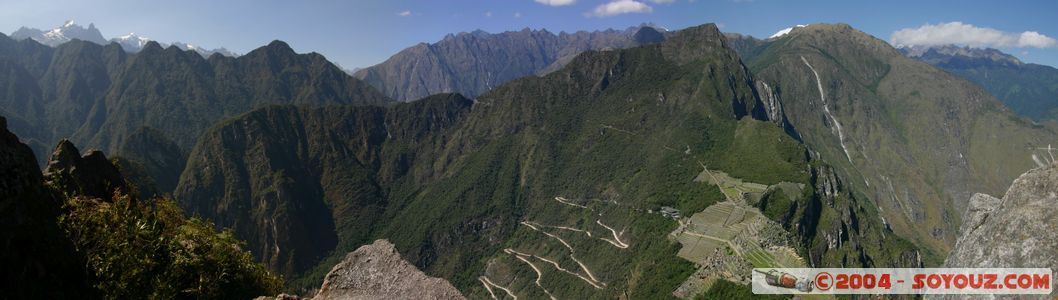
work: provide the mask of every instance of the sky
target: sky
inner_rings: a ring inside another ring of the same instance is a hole
[[[276,39],[286,41],[298,52],[318,52],[344,68],[367,67],[381,62],[402,49],[423,42],[436,42],[448,34],[481,29],[492,33],[529,28],[556,32],[615,28],[622,29],[644,23],[652,23],[672,30],[714,22],[724,31],[767,37],[779,30],[797,24],[826,23],[845,23],[891,43],[927,43],[950,42],[997,48],[1028,62],[1058,67],[1058,1],[870,1],[684,0],[396,0],[389,1],[332,0],[279,1],[263,0],[206,1],[202,0],[158,1],[113,0],[97,1],[0,0],[0,31],[7,35],[23,26],[48,30],[71,20],[83,25],[94,23],[108,39],[132,32],[162,42],[187,42],[208,48],[224,47],[238,53],[245,53]]]

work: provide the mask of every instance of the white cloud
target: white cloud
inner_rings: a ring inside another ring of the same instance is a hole
[[[514,18],[521,18],[522,16],[523,15],[519,12],[515,12],[514,14]]]
[[[403,17],[407,17],[412,15],[412,12],[407,10],[400,12],[396,15]]]
[[[658,4],[670,4],[675,2],[675,0],[651,0],[649,1]]]
[[[1007,32],[985,27],[977,27],[973,25],[959,22],[935,24],[927,24],[917,28],[907,28],[896,31],[891,35],[890,42],[897,46],[929,46],[950,44],[965,45],[973,47],[999,47],[1040,48],[1058,48],[1058,40],[1046,36],[1034,31],[1016,32]]]
[[[487,17],[491,18],[493,14],[491,11],[486,11],[484,14],[485,17]]]
[[[592,17],[607,17],[630,13],[649,13],[653,11],[653,8],[644,3],[633,0],[618,0],[597,6],[593,11],[585,14],[585,16]]]
[[[577,1],[575,0],[534,0],[535,2],[550,6],[564,6],[573,4]]]

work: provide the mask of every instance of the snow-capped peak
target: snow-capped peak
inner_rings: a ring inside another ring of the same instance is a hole
[[[22,32],[25,36],[19,36],[15,38],[31,38],[45,45],[54,46],[76,39],[102,44],[105,40],[96,28],[92,24],[87,28],[81,26],[77,24],[72,20],[68,20],[62,26],[56,27],[48,31],[37,31],[28,29]]]
[[[129,52],[136,52],[143,48],[150,40],[148,38],[136,35],[135,33],[129,33],[129,34],[112,39],[111,41],[119,44],[125,50]]]
[[[77,39],[102,45],[112,42],[117,43],[127,52],[138,52],[152,40],[132,33],[106,40],[95,26],[90,23],[87,28],[77,24],[72,20],[67,20],[63,25],[46,31],[23,27],[12,33],[11,37],[19,40],[32,39],[45,45],[55,47],[72,40]],[[238,56],[225,48],[209,49],[186,43],[175,42],[174,45],[184,50],[192,50],[206,57],[216,53],[226,56]],[[164,48],[169,45],[161,44]]]
[[[770,36],[769,38],[777,38],[785,35],[790,33],[794,28],[798,28],[805,27],[808,25],[796,25],[793,27],[789,27],[781,30]]]

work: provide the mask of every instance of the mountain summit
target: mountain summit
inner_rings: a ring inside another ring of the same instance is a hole
[[[909,57],[918,59],[934,65],[985,63],[1016,66],[1025,64],[1012,55],[990,48],[977,48],[965,46],[949,45],[942,46],[917,46],[903,47],[897,48],[903,53]]]

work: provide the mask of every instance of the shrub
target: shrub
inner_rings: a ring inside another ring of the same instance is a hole
[[[172,199],[159,198],[148,201],[138,201],[126,195],[116,194],[113,203],[78,197],[66,200],[66,212],[60,219],[60,223],[79,252],[85,255],[93,287],[108,299],[124,299],[189,298],[208,299],[251,298],[262,295],[275,295],[281,290],[282,281],[268,272],[263,266],[254,262],[250,253],[241,249],[240,244],[229,231],[217,232],[212,224],[198,219],[187,219]]]

